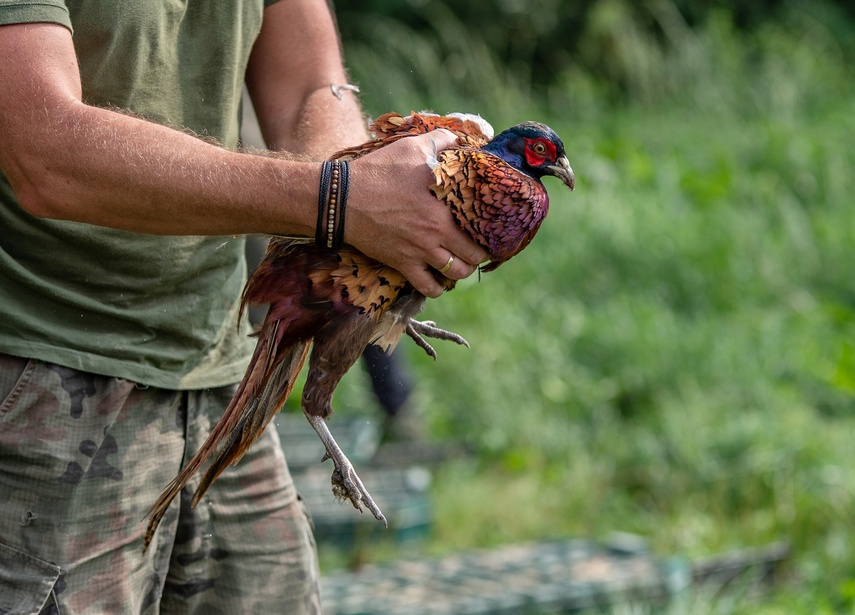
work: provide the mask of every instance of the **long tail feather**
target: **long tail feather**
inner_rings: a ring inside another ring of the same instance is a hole
[[[293,346],[289,357],[277,365],[258,397],[252,400],[242,414],[240,421],[230,435],[227,445],[223,446],[212,464],[206,471],[192,498],[192,506],[196,506],[214,481],[226,468],[237,463],[261,435],[266,427],[277,413],[290,395],[300,371],[306,359],[310,346],[309,342],[299,342]]]
[[[262,434],[265,428],[288,398],[309,351],[310,340],[300,340],[283,350],[277,349],[278,335],[278,323],[273,323],[271,332],[260,339],[248,370],[229,405],[203,445],[186,466],[164,490],[148,513],[149,519],[144,541],[144,551],[148,547],[160,522],[172,501],[216,451],[221,442],[226,442],[205,474],[194,494],[192,505],[196,505],[213,482],[225,468],[237,462]]]

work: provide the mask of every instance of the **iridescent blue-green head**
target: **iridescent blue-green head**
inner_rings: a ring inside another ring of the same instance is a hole
[[[555,176],[573,191],[575,184],[574,173],[568,161],[563,143],[554,130],[542,123],[529,121],[514,126],[498,134],[482,149],[498,156],[520,171],[538,179],[546,175]]]

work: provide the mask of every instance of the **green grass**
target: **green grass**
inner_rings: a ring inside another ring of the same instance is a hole
[[[747,38],[734,32],[723,15],[694,32],[672,22],[666,43],[609,34],[618,30],[607,13],[588,44],[610,40],[634,47],[616,51],[609,84],[572,64],[549,88],[536,88],[497,61],[475,36],[459,38],[459,24],[448,14],[443,36],[421,38],[386,24],[382,50],[371,52],[375,40],[356,45],[349,62],[373,113],[418,108],[478,111],[498,127],[528,119],[545,120],[564,137],[579,182],[573,195],[547,178],[552,197],[551,213],[535,242],[517,259],[429,304],[425,316],[467,337],[472,350],[441,345],[437,364],[408,348],[419,383],[418,395],[436,437],[467,439],[479,453],[477,459],[443,467],[435,478],[436,530],[425,550],[432,553],[530,539],[632,532],[647,536],[658,553],[696,556],[784,539],[795,546],[789,581],[766,596],[698,597],[692,613],[799,613],[848,612],[855,608],[855,264],[855,146],[855,86],[839,23],[818,4],[811,13],[789,13]],[[350,376],[337,399],[340,411],[351,412],[368,402],[362,379]],[[645,74],[620,81],[641,63]]]

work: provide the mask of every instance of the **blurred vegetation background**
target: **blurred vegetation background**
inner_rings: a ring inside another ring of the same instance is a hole
[[[434,478],[437,527],[425,551],[435,553],[518,540],[631,532],[647,536],[658,553],[694,556],[786,539],[795,546],[789,581],[769,595],[709,598],[694,613],[834,613],[855,611],[855,212],[855,16],[850,3],[778,1],[588,0],[472,0],[462,3],[425,0],[340,0],[336,5],[347,63],[370,114],[427,109],[479,113],[499,129],[530,118],[548,123],[563,137],[578,180],[573,195],[546,179],[553,198],[549,218],[527,251],[495,273],[469,279],[439,301],[430,301],[425,316],[467,337],[472,350],[441,344],[437,364],[405,343],[418,382],[418,399],[436,439],[464,439],[478,452],[477,458],[446,464]],[[338,392],[337,407],[341,414],[364,412],[373,404],[361,371],[354,369]]]

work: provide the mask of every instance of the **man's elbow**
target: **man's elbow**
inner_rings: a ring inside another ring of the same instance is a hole
[[[46,174],[31,174],[22,172],[18,173],[13,172],[6,174],[19,205],[24,211],[33,216],[41,218],[57,219],[66,217],[63,213],[63,201],[60,190],[55,181]]]

